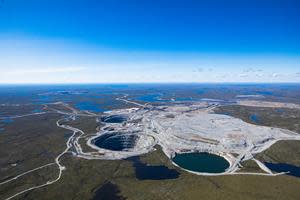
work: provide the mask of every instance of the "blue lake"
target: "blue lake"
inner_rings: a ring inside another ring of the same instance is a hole
[[[104,110],[97,104],[89,102],[82,102],[75,104],[75,107],[80,110],[83,111],[99,112],[103,112]]]
[[[268,95],[272,95],[274,93],[270,91],[257,91],[257,94]]]
[[[250,117],[249,117],[251,121],[257,124],[261,123],[260,122],[259,117],[255,114],[251,114]]]
[[[300,177],[300,167],[288,164],[282,163],[273,163],[265,162],[264,164],[273,171],[276,172],[290,172],[287,174],[293,176],[297,177]]]
[[[227,160],[222,157],[213,154],[205,153],[184,153],[182,154],[176,154],[174,158],[172,159],[174,163],[183,168],[188,170],[197,172],[216,173],[221,173],[225,171],[229,166],[229,164]]]
[[[159,93],[154,93],[156,94],[148,94],[135,98],[134,100],[142,101],[147,102],[166,102],[170,101],[168,100],[161,99],[163,95]]]
[[[40,105],[42,104],[54,102],[54,99],[50,96],[46,95],[48,96],[44,95],[46,96],[42,95],[39,95],[37,99],[33,99],[34,104]]]
[[[174,99],[176,100],[174,101],[193,101],[195,100],[191,97],[179,97]]]
[[[8,117],[6,118],[0,119],[0,122],[7,123],[12,123],[14,120]]]

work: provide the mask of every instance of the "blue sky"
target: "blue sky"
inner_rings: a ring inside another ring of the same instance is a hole
[[[65,0],[0,0],[0,83],[76,83],[81,82],[90,83],[125,82],[300,82],[300,0],[184,0]]]

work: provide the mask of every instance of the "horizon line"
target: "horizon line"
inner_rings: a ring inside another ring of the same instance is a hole
[[[141,84],[300,84],[300,82],[89,82],[84,83],[74,82],[68,82],[64,83],[58,82],[57,83],[53,82],[51,83],[0,83],[1,86],[6,85],[114,85],[119,84],[117,85],[128,84],[134,84],[132,85]]]

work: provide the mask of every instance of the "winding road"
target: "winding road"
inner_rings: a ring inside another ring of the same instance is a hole
[[[65,154],[70,153],[75,156],[80,157],[86,159],[103,159],[103,157],[95,155],[94,152],[83,152],[83,151],[78,141],[85,135],[84,131],[74,127],[67,125],[63,124],[63,121],[75,120],[77,116],[96,117],[100,115],[90,112],[81,112],[62,102],[58,102],[54,104],[59,104],[70,110],[72,112],[61,111],[57,109],[51,108],[51,112],[44,112],[13,116],[8,118],[17,118],[43,114],[55,112],[56,113],[62,114],[65,116],[63,118],[56,121],[56,126],[73,132],[71,136],[67,139],[66,143],[66,147],[54,160],[54,162],[43,165],[27,171],[20,174],[10,179],[0,182],[0,186],[4,185],[17,180],[22,177],[31,173],[39,170],[53,165],[57,165],[59,171],[56,178],[54,180],[50,180],[43,184],[35,186],[29,188],[14,194],[6,198],[6,200],[12,199],[27,192],[53,184],[60,180],[64,170],[68,169],[61,163],[61,159]],[[226,172],[221,175],[253,175],[274,176],[281,175],[286,172],[278,173],[274,173],[261,162],[255,159],[252,155],[247,154],[252,151],[250,150],[256,147],[250,145],[247,149],[236,158],[234,163],[232,163],[230,169]],[[245,156],[253,157],[252,158],[262,170],[267,173],[238,172],[237,171],[239,168],[240,162],[244,159]],[[117,98],[117,100],[122,101],[133,104],[142,108],[148,106],[136,102],[121,98]],[[201,173],[201,175],[207,175],[214,176],[214,174],[209,174]],[[216,105],[211,106],[216,108]],[[155,122],[151,121],[150,124]]]

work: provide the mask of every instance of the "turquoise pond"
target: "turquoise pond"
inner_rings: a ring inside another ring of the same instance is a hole
[[[174,158],[172,159],[174,163],[175,163],[182,168],[192,171],[196,172],[209,173],[221,173],[223,172],[230,166],[228,161],[222,157],[212,154],[206,153],[200,152],[202,153],[190,153],[176,154]]]

